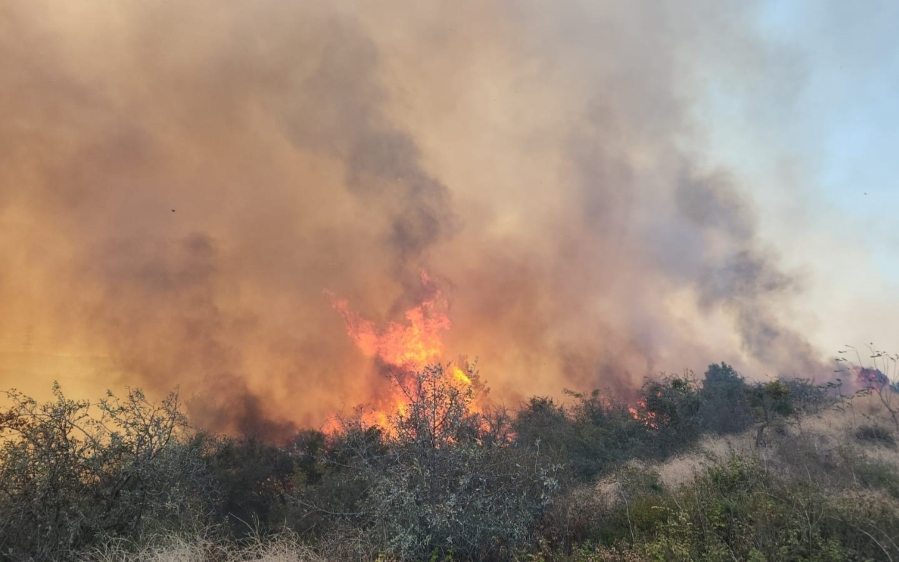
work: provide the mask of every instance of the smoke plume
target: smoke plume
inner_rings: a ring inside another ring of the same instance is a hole
[[[708,169],[700,153],[702,133],[690,107],[706,67],[729,49],[735,61],[750,60],[762,49],[739,24],[748,12],[711,1],[670,4],[604,2],[404,2],[233,0],[59,2],[6,3],[0,10],[0,354],[3,386],[22,386],[52,376],[67,384],[133,385],[164,392],[179,385],[197,421],[219,430],[283,435],[376,395],[383,382],[353,343],[324,291],[346,300],[359,314],[386,325],[427,296],[420,279],[426,270],[450,302],[446,352],[477,357],[495,398],[509,401],[570,388],[629,388],[650,374],[725,360],[757,373],[813,375],[820,369],[818,352],[786,321],[791,299],[803,286],[758,237],[750,190],[725,170]]]

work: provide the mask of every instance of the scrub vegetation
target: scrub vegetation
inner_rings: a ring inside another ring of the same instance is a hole
[[[547,560],[594,561],[693,560],[899,560],[899,436],[894,423],[895,381],[852,394],[839,382],[822,385],[796,378],[750,383],[727,364],[717,364],[698,377],[689,372],[648,378],[636,396],[625,400],[602,391],[568,392],[565,401],[535,396],[513,410],[490,406],[477,371],[437,365],[393,377],[406,403],[380,423],[370,423],[363,413],[340,420],[333,431],[302,430],[286,443],[271,443],[259,438],[212,435],[191,428],[175,393],[156,403],[135,390],[120,398],[111,394],[94,403],[67,398],[58,386],[46,404],[10,390],[0,413],[0,560],[316,561],[333,560]]]

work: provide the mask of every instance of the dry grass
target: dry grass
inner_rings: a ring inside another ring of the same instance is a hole
[[[112,544],[96,550],[84,557],[84,562],[265,562],[327,562],[328,559],[317,554],[308,547],[302,544],[292,534],[286,533],[270,538],[257,540],[241,545],[228,545],[212,540],[198,537],[194,538],[168,537],[153,541],[143,547],[137,548],[130,544]]]
[[[889,413],[875,397],[861,396],[830,409],[795,420],[778,429],[768,428],[765,443],[760,447],[756,447],[756,427],[738,434],[723,436],[705,435],[691,452],[675,456],[659,463],[631,460],[624,468],[591,485],[578,488],[557,503],[587,506],[596,513],[608,513],[622,501],[623,486],[633,472],[656,473],[662,485],[670,490],[688,486],[714,466],[724,464],[732,456],[757,457],[767,469],[782,476],[803,479],[812,479],[821,484],[834,483],[856,487],[852,493],[867,493],[859,488],[855,468],[866,462],[878,463],[899,476],[899,446],[892,446],[885,440],[858,439],[858,428],[875,426],[887,430],[899,444],[899,435],[895,435]],[[584,494],[591,496],[588,502]]]
[[[819,476],[821,472],[833,472],[833,468],[867,460],[883,464],[899,474],[899,447],[890,444],[889,439],[859,439],[859,428],[876,427],[890,435],[899,444],[899,437],[891,427],[890,414],[874,396],[860,396],[818,414],[806,416],[783,427],[781,431],[768,430],[765,444],[757,448],[755,443],[756,429],[750,429],[740,434],[720,437],[708,436],[701,440],[695,451],[646,468],[655,470],[665,486],[673,489],[689,483],[711,466],[722,462],[732,455],[756,455],[769,469],[787,473],[804,473],[808,476]]]
[[[816,490],[817,497],[826,497],[836,503],[826,505],[840,506],[840,517],[846,521],[845,536],[851,545],[865,543],[863,534],[874,541],[888,558],[896,534],[888,527],[895,522],[895,517],[884,516],[899,509],[899,438],[889,412],[876,396],[860,396],[834,407],[766,430],[763,444],[756,446],[756,428],[731,436],[705,436],[691,452],[657,463],[632,462],[592,487],[594,508],[606,514],[627,507],[627,523],[632,537],[631,510],[640,507],[639,498],[668,498],[677,503],[677,491],[690,492],[692,486],[705,482],[710,468],[729,465],[734,456],[758,461],[773,478],[772,483],[779,482],[787,486],[801,482],[814,484],[809,488],[789,488]],[[615,548],[600,548],[588,559],[628,562],[642,559],[638,552],[640,548],[620,544]],[[657,492],[652,489],[636,489],[629,495],[625,492],[635,473],[640,474],[655,473],[666,492]],[[665,540],[677,540],[676,536],[665,535]],[[859,540],[852,538],[857,529]]]

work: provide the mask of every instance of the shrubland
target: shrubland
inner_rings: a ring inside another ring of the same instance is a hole
[[[437,560],[899,560],[899,456],[891,384],[851,394],[838,383],[819,385],[803,378],[749,382],[726,364],[711,365],[701,379],[688,372],[651,378],[627,401],[603,391],[567,392],[565,401],[535,396],[514,410],[491,406],[475,369],[455,377],[456,367],[433,365],[414,373],[392,372],[392,380],[405,405],[378,425],[361,413],[342,418],[335,431],[302,430],[288,443],[269,443],[257,438],[211,435],[191,428],[175,394],[155,403],[136,390],[119,399],[111,393],[96,403],[69,399],[55,386],[53,400],[43,404],[11,390],[0,410],[0,560]]]

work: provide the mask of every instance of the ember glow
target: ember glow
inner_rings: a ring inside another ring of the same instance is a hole
[[[659,429],[658,420],[658,413],[647,411],[645,400],[640,400],[635,405],[628,407],[628,411],[633,419],[640,422],[647,427],[651,429]]]

